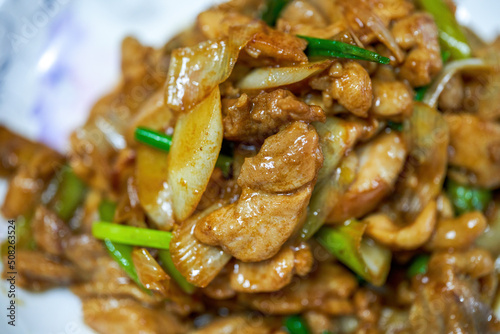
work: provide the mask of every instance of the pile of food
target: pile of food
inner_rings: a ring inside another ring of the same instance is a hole
[[[500,250],[500,40],[489,45],[455,21],[453,2],[442,0],[233,0],[200,13],[193,27],[181,33],[159,49],[143,46],[134,38],[125,38],[122,47],[122,79],[115,89],[95,104],[86,123],[71,135],[71,149],[66,156],[0,128],[1,175],[12,180],[2,207],[3,217],[16,219],[18,286],[35,291],[66,285],[82,300],[85,323],[100,333],[499,333],[500,304],[499,271],[495,266]],[[3,245],[4,273],[6,269],[8,244]]]

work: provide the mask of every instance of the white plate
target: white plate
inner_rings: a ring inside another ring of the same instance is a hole
[[[190,25],[198,13],[219,0],[110,0],[106,1],[90,0],[47,0],[38,2],[30,0],[0,0],[0,124],[5,124],[12,129],[35,140],[42,141],[61,151],[67,148],[67,136],[77,126],[83,123],[93,102],[115,84],[119,75],[120,44],[123,37],[129,34],[136,36],[144,43],[159,46],[181,29]],[[0,333],[80,334],[93,333],[83,324],[80,300],[65,289],[57,289],[41,294],[35,294],[17,289],[16,328],[7,325],[7,283],[0,284]],[[486,38],[491,39],[500,31],[500,23],[497,18],[500,13],[500,2],[496,0],[460,0],[457,14],[461,22],[472,27]],[[5,218],[0,224],[0,239],[5,238],[6,232]],[[0,204],[5,190],[5,181],[0,186]]]

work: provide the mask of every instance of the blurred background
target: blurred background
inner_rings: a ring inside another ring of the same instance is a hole
[[[119,74],[120,50],[121,40],[127,35],[133,35],[146,44],[160,46],[169,38],[192,23],[198,13],[218,1],[210,0],[0,0],[0,123],[19,133],[63,151],[67,149],[67,137],[74,128],[83,123],[92,104],[117,82]],[[13,330],[4,320],[0,321],[0,333],[86,334],[92,332],[83,325],[79,299],[65,289],[56,289],[44,294],[35,294],[19,291],[17,325]],[[457,0],[457,17],[461,23],[471,27],[486,39],[491,39],[500,32],[500,0]],[[8,300],[6,294],[6,283],[0,284],[0,309],[5,310]],[[3,218],[0,222],[0,240],[4,238],[6,233]],[[5,189],[5,181],[0,181],[0,203]]]

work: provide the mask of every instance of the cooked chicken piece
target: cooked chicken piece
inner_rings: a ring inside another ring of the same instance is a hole
[[[22,250],[17,250],[16,258],[17,276],[16,284],[21,287],[37,291],[53,286],[62,285],[66,285],[79,281],[79,275],[72,265],[60,262],[50,258],[38,251]]]
[[[247,292],[251,293],[264,292],[270,292],[279,290],[291,282],[293,276],[294,266],[294,253],[292,249],[288,247],[283,247],[275,256],[268,260],[252,263],[248,263],[237,261],[234,265],[234,269],[230,276],[230,283],[232,288],[238,292]]]
[[[361,146],[351,153],[348,157],[352,156],[357,157],[351,169],[341,173],[346,174],[343,178],[354,178],[346,192],[332,199],[332,208],[327,218],[327,223],[341,223],[350,218],[357,218],[362,216],[374,209],[381,200],[391,192],[404,164],[407,152],[405,145],[400,135],[394,132],[382,133],[376,138]]]
[[[299,63],[308,61],[307,56],[303,53],[307,43],[303,40],[292,35],[275,30],[260,22],[259,28],[255,35],[249,41],[244,48],[245,52],[240,55],[241,58],[255,66],[264,66],[277,64],[281,65]],[[203,13],[198,16],[197,26],[206,37],[213,40],[227,37],[231,29],[240,26],[246,26],[252,23],[256,23],[254,19],[231,10],[212,9]]]
[[[381,311],[380,316],[378,323],[378,329],[380,333],[389,333],[393,334],[404,333],[412,333],[410,323],[408,322],[409,314],[408,310],[403,310],[399,308],[383,307]]]
[[[71,288],[72,292],[81,298],[108,297],[122,297],[131,298],[148,305],[156,305],[160,303],[161,298],[157,296],[148,294],[135,283],[129,277],[121,268],[117,262],[106,256],[96,261],[97,268],[95,268],[88,281],[80,284],[73,285]]]
[[[408,80],[413,87],[425,86],[430,83],[433,78],[442,68],[442,62],[438,37],[438,30],[431,15],[424,13],[415,13],[396,22],[392,28],[392,33],[400,47],[406,50],[410,50],[404,62],[400,68],[400,78]]]
[[[230,276],[230,282],[231,286],[235,291],[240,292],[256,293],[261,292],[271,292],[279,290],[290,283],[295,272],[301,276],[306,275],[311,270],[313,262],[313,257],[310,249],[305,243],[300,246],[293,249],[285,246],[272,258],[261,262],[249,263],[238,261],[234,264],[234,268]]]
[[[214,246],[221,246],[223,250],[244,262],[256,262],[268,259],[275,255],[300,224],[310,198],[317,174],[323,159],[319,146],[319,137],[312,127],[300,122],[295,122],[277,134],[266,139],[260,151],[255,157],[245,159],[237,182],[243,190],[238,201],[215,211],[198,222],[194,231],[196,237],[203,243]]]
[[[497,320],[491,313],[490,308],[483,301],[481,283],[478,279],[483,278],[493,272],[493,260],[488,252],[477,249],[462,252],[435,252],[428,264],[428,272],[425,277],[415,288],[417,295],[416,301],[411,307],[409,320],[414,333],[458,333],[462,332],[473,333],[496,333],[499,329]]]
[[[467,98],[464,102],[464,109],[469,111],[471,105],[473,112],[477,112],[477,115],[482,119],[491,121],[494,120],[500,120],[500,56],[499,52],[500,48],[500,37],[498,37],[490,44],[486,44],[481,40],[480,47],[474,48],[474,56],[484,59],[491,68],[486,77],[479,77],[466,83],[465,88],[465,94]]]
[[[357,1],[358,0],[348,1],[338,1],[343,5],[343,10],[349,14],[346,17],[350,26],[359,37],[362,42],[366,44],[371,44],[377,36],[377,32],[373,30],[374,21],[384,27],[388,27],[393,19],[395,20],[403,18],[409,15],[414,8],[411,2],[404,0],[379,0]]]
[[[322,109],[317,106],[310,106],[296,98],[290,91],[283,89],[278,89],[268,93],[263,92],[251,99],[247,94],[242,94],[239,98],[233,99],[222,99],[222,105],[224,132],[224,137],[229,140],[252,142],[263,142],[265,138],[278,132],[281,127],[293,121],[303,121],[308,123],[318,121],[325,122],[325,115]]]
[[[455,218],[439,220],[435,228],[434,234],[427,244],[425,248],[433,251],[442,249],[445,250],[452,248],[464,249],[470,247],[479,236],[483,234],[488,225],[486,218],[480,211],[474,211],[472,212],[468,212]]]
[[[306,278],[302,279],[298,279],[288,286],[281,290],[273,293],[251,294],[239,294],[239,300],[244,303],[262,312],[270,314],[294,314],[309,310],[316,310],[331,315],[349,314],[353,312],[353,306],[349,298],[353,293],[357,287],[357,282],[355,278],[344,266],[337,264],[321,263],[318,269]]]
[[[249,315],[235,315],[223,318],[216,319],[207,325],[197,330],[189,332],[191,334],[260,334],[267,334],[276,333],[270,325],[266,324],[268,322],[261,318],[256,318],[255,315],[247,314]],[[273,327],[279,328],[279,323]]]
[[[251,17],[246,16],[232,10],[222,10],[219,8],[214,8],[203,12],[198,15],[196,23],[197,27],[207,39],[216,40],[222,38],[227,37],[232,27],[248,25],[249,23],[253,21]]]
[[[295,273],[300,276],[304,276],[310,273],[313,268],[314,262],[314,258],[310,244],[302,241],[298,246],[293,246],[294,256],[294,265]]]
[[[403,18],[407,16],[414,10],[414,6],[411,2],[404,0],[369,0],[368,2],[371,4],[373,11],[381,20],[387,27],[391,21]]]
[[[16,170],[22,166],[28,165],[37,170],[39,175],[46,177],[55,171],[62,163],[62,155],[42,144],[33,142],[16,134],[0,124],[0,176],[9,176],[16,172]],[[39,164],[34,164],[34,160]]]
[[[372,106],[370,110],[370,114],[377,118],[387,119],[399,122],[411,116],[413,109],[413,90],[402,82],[400,81],[392,81],[372,80],[373,88],[373,94],[374,98]]]
[[[333,99],[337,100],[339,104],[355,115],[361,117],[368,117],[368,111],[372,105],[373,96],[372,93],[372,85],[370,77],[366,70],[357,62],[347,60],[342,62],[338,61],[333,64],[330,69],[329,74],[332,79],[332,83],[329,92]]]
[[[294,26],[301,25],[306,25],[321,28],[327,26],[327,19],[323,15],[320,10],[308,1],[304,0],[294,0],[284,8],[280,14],[280,19],[285,21],[289,24]]]
[[[500,151],[497,149],[500,145],[500,125],[493,122],[484,121],[476,116],[468,114],[446,114],[444,117],[448,124],[450,129],[450,147],[448,151],[449,164],[458,169],[450,171],[449,175],[460,182],[467,182],[482,187],[492,189],[500,186]]]
[[[71,232],[67,224],[60,219],[55,213],[40,205],[36,209],[34,218],[32,222],[32,230],[34,239],[40,250],[52,255],[61,255],[63,252],[63,243],[70,234]]]
[[[5,197],[1,210],[5,217],[14,218],[20,215],[28,214],[32,207],[34,207],[39,200],[43,190],[50,180],[50,179],[61,167],[63,163],[63,157],[55,151],[41,144],[36,144],[18,136],[2,127],[0,127],[0,174],[9,175],[14,174]]]
[[[110,333],[170,334],[181,333],[186,333],[190,327],[187,322],[182,322],[171,314],[161,309],[154,309],[146,307],[137,302],[130,299],[120,298],[116,298],[97,297],[83,300],[83,314],[85,323],[99,333],[105,334]]]
[[[334,333],[336,329],[331,318],[328,316],[326,314],[314,311],[309,311],[302,314],[307,323],[309,327],[311,334],[315,334]]]
[[[82,272],[90,276],[94,273],[92,272],[99,270],[100,259],[108,256],[108,255],[101,241],[99,241],[89,234],[81,234],[79,235],[72,235],[65,239],[63,245],[64,257],[70,261]]]
[[[246,53],[242,55],[242,59],[255,66],[275,65],[278,64],[282,66],[305,62],[307,62],[308,58],[304,53],[307,43],[306,41],[295,36],[271,29],[266,26],[261,30],[263,31],[257,33],[248,43],[244,49]],[[249,55],[249,57],[245,57],[245,55]]]
[[[289,194],[270,194],[265,192],[248,189],[243,190],[242,195],[236,203],[223,207],[199,222],[194,231],[197,238],[203,243],[214,246],[220,246],[224,251],[245,262],[256,262],[271,258],[276,254],[295,229],[299,226],[306,209],[313,187],[309,184]]]
[[[227,266],[223,268],[220,272],[210,283],[206,288],[202,289],[202,292],[207,296],[213,299],[219,300],[223,300],[233,298],[236,294],[235,290],[231,287],[230,280],[230,271],[233,270],[233,264],[231,261]]]
[[[341,9],[335,2],[313,1],[295,0],[284,8],[276,24],[276,29],[294,35],[300,35],[326,39],[330,39],[347,29],[346,24],[341,16]]]
[[[357,330],[361,332],[365,331],[368,332],[376,330],[381,311],[381,305],[382,299],[375,292],[365,288],[361,288],[356,291],[353,297],[353,301],[356,315],[359,320],[359,322]]]
[[[461,75],[457,74],[452,77],[448,82],[439,97],[438,103],[439,109],[444,111],[453,110],[458,110],[462,107],[462,103],[464,99],[464,83]]]

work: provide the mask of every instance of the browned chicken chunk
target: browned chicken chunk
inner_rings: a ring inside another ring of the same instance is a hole
[[[268,259],[275,255],[301,222],[311,195],[315,180],[323,159],[319,146],[319,139],[315,130],[304,123],[295,122],[277,134],[268,138],[256,156],[245,160],[237,182],[243,190],[241,196],[237,202],[217,210],[197,223],[194,234],[201,242],[215,246],[219,246],[238,259],[247,262],[255,262]]]
[[[97,297],[83,300],[83,308],[84,320],[92,328],[100,333],[132,333],[155,334],[168,334],[185,333],[189,327],[182,323],[173,315],[165,310],[159,309],[152,309],[144,306],[137,302],[130,299],[110,298]]]
[[[261,142],[267,137],[278,132],[280,127],[294,121],[312,122],[325,120],[325,115],[322,109],[317,106],[310,106],[296,98],[290,91],[282,89],[278,89],[268,93],[261,93],[251,99],[246,93],[235,99],[222,99],[222,105],[224,132],[224,137],[230,140],[250,142]]]

